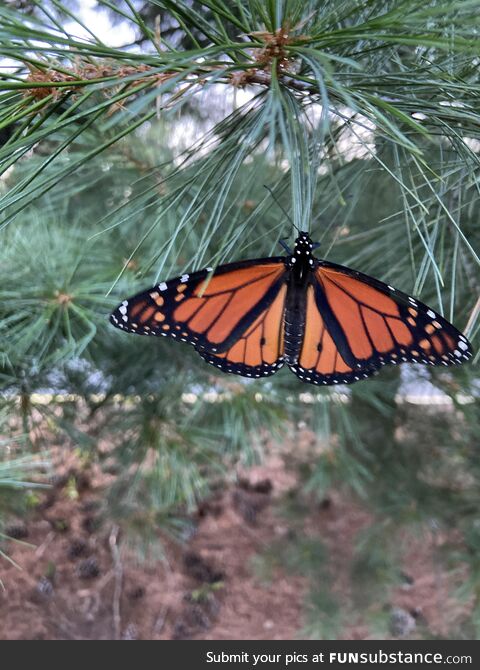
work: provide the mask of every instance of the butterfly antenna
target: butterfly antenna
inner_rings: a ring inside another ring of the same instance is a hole
[[[281,210],[292,225],[299,233],[301,232],[294,222],[290,215],[287,212],[279,201],[270,187],[264,184],[264,186],[270,194],[277,205]]]

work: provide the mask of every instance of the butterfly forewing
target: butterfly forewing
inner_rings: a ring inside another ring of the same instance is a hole
[[[282,285],[285,266],[283,259],[270,258],[257,261],[248,261],[221,266],[214,273],[209,269],[164,282],[121,303],[111,315],[111,320],[114,325],[126,331],[144,335],[163,335],[194,344],[199,352],[222,353],[230,350],[241,337],[275,300]],[[249,339],[249,350],[253,347]]]

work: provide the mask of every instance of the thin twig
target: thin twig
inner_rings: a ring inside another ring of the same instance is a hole
[[[278,78],[281,83],[288,87],[298,91],[313,94],[318,94],[319,92],[317,87],[308,83],[296,79],[289,75],[281,74]],[[247,76],[248,83],[255,83],[267,86],[270,86],[272,80],[271,75],[267,72],[257,71]]]
[[[56,535],[54,531],[50,531],[47,535],[44,541],[41,545],[39,545],[35,551],[35,558],[37,559],[42,557],[45,551],[50,544],[52,542]]]
[[[167,605],[157,617],[154,624],[152,634],[159,635],[163,629],[166,622],[169,611],[169,607]]]
[[[121,636],[121,613],[120,604],[122,591],[123,577],[123,568],[121,560],[120,553],[118,546],[118,537],[119,529],[116,524],[112,526],[109,538],[109,544],[112,556],[114,567],[115,580],[112,609],[113,613],[113,619],[114,639],[119,640]]]

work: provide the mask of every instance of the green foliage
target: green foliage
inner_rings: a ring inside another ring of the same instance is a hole
[[[9,514],[20,513],[28,502],[29,498],[23,494],[38,488],[44,488],[45,485],[40,482],[28,481],[26,477],[31,477],[38,478],[38,474],[48,466],[48,460],[33,459],[30,455],[22,456],[0,462],[0,508],[1,512],[0,521],[0,525],[4,523],[4,515]]]
[[[274,543],[262,554],[253,561],[253,568],[260,579],[267,582],[272,582],[275,578],[275,571],[281,568],[294,575],[308,578],[307,593],[305,603],[307,623],[303,632],[308,637],[323,639],[336,639],[340,633],[342,622],[342,610],[339,598],[332,589],[332,579],[330,557],[327,549],[322,542],[305,534],[299,527],[294,530],[290,530],[288,536],[280,541]],[[299,519],[297,515],[297,524]]]
[[[8,432],[8,414],[4,406],[0,410],[0,452],[3,456],[0,460],[0,560],[10,561],[15,565],[4,546],[5,542],[9,537],[6,532],[8,520],[22,514],[31,507],[36,499],[35,491],[46,487],[45,480],[45,474],[49,468],[49,461],[46,453],[41,457],[29,453],[24,447],[25,439],[8,439],[4,437]],[[0,578],[0,587],[4,586]]]
[[[138,44],[113,47],[84,27],[69,3],[33,3],[29,13],[4,3],[0,8],[0,57],[7,59],[0,80],[0,382],[8,415],[23,418],[23,434],[43,421],[68,434],[72,443],[93,459],[115,458],[120,472],[107,498],[108,512],[139,537],[153,538],[156,529],[185,539],[190,531],[189,513],[215,482],[230,477],[235,464],[259,458],[267,435],[279,438],[300,420],[319,437],[311,453],[289,454],[289,464],[299,472],[298,512],[308,514],[305,496],[321,499],[333,486],[357,497],[372,510],[372,525],[362,536],[352,574],[353,583],[370,584],[369,593],[384,601],[401,572],[396,542],[400,529],[458,528],[464,540],[449,553],[469,569],[468,593],[474,593],[474,614],[465,628],[478,626],[480,575],[474,559],[478,547],[477,500],[478,370],[473,366],[402,374],[398,369],[383,370],[379,377],[341,390],[302,386],[287,370],[260,382],[225,377],[206,365],[187,347],[118,333],[108,326],[107,314],[118,299],[163,278],[227,260],[278,253],[277,241],[291,230],[262,184],[270,185],[295,222],[322,243],[321,255],[375,275],[429,302],[478,342],[479,316],[479,79],[476,40],[479,20],[477,3],[449,1],[310,1],[98,2],[114,20],[133,29]],[[336,636],[349,609],[328,590],[325,548],[309,537],[298,536],[270,558],[324,586],[311,588],[309,635]],[[412,410],[408,398],[424,382],[452,403],[444,414]],[[352,598],[367,617],[370,600],[361,588]],[[60,403],[36,404],[35,393],[51,394]],[[102,437],[110,446],[106,454],[95,447]]]

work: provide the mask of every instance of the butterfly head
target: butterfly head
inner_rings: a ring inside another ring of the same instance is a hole
[[[312,268],[315,262],[312,253],[313,249],[319,245],[315,245],[307,232],[300,232],[299,236],[296,238],[293,253],[290,258],[290,264],[298,267],[300,265],[307,268]]]
[[[295,249],[306,249],[313,250],[314,244],[311,239],[307,232],[304,231],[299,233],[299,234],[295,241]]]

